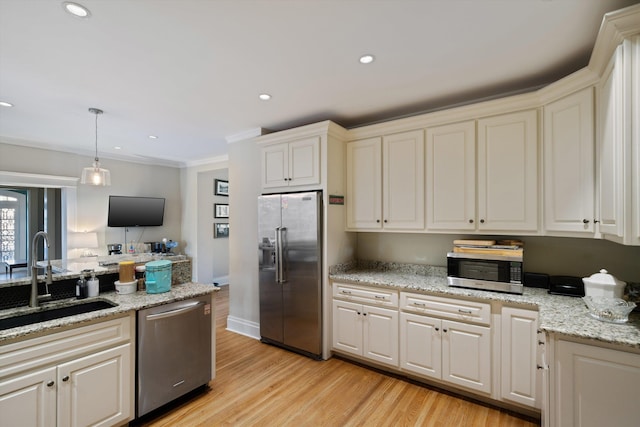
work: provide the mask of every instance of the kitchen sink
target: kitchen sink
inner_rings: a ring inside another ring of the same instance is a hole
[[[75,315],[116,307],[117,304],[104,300],[93,300],[89,301],[60,307],[56,306],[38,311],[0,319],[0,330],[4,330],[16,327],[30,325],[36,323],[52,320]]]

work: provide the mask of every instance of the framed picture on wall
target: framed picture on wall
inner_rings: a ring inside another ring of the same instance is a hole
[[[214,186],[214,195],[221,196],[229,196],[229,185],[228,181],[225,180],[215,179]]]
[[[214,223],[214,238],[228,238],[229,236],[229,224],[227,223]]]
[[[229,205],[227,204],[221,204],[215,203],[214,206],[214,218],[229,218]]]

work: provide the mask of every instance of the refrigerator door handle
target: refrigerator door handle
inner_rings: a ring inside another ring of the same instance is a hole
[[[285,257],[284,253],[283,232],[286,232],[287,228],[285,227],[279,227],[279,246],[278,250],[279,256],[280,281],[280,283],[284,283],[287,282],[287,278],[285,276],[285,272],[284,263]]]
[[[281,250],[281,240],[280,227],[276,227],[275,230],[275,279],[276,283],[281,283],[281,262],[280,258]]]

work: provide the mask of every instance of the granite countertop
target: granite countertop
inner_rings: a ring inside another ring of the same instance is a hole
[[[132,294],[120,295],[113,292],[105,292],[96,297],[85,299],[81,302],[87,302],[93,300],[105,300],[115,303],[116,307],[96,311],[33,324],[0,331],[0,346],[4,342],[32,334],[44,332],[56,332],[55,329],[73,325],[79,325],[96,319],[112,317],[132,311],[170,303],[208,294],[220,289],[214,286],[190,282],[179,285],[172,286],[169,292],[157,294],[148,294],[144,291],[139,291]],[[10,317],[21,314],[26,314],[41,310],[45,307],[63,306],[70,303],[79,301],[75,298],[41,304],[40,308],[21,307],[4,310],[0,310],[0,318]]]
[[[548,332],[573,337],[593,340],[605,343],[624,346],[640,350],[640,313],[633,312],[626,324],[614,324],[600,321],[589,316],[587,308],[581,298],[551,295],[544,289],[525,287],[523,295],[519,295],[488,291],[451,287],[447,285],[446,268],[395,263],[367,262],[357,262],[330,267],[330,279],[345,283],[369,285],[398,289],[404,291],[415,291],[437,295],[457,297],[466,297],[481,300],[527,305],[539,310],[539,329]]]
[[[117,273],[119,270],[119,262],[124,261],[133,261],[137,264],[158,260],[168,260],[172,262],[186,262],[190,260],[184,255],[173,255],[169,256],[162,254],[143,253],[131,255],[129,254],[117,255],[87,257],[59,260],[51,260],[53,282],[76,278],[80,276],[83,270],[93,270],[97,276],[107,274]],[[0,280],[0,287],[13,286],[19,286],[31,283],[31,277],[22,277],[24,278]],[[38,261],[37,265],[42,268],[38,277],[39,281],[44,281],[45,277],[43,269],[47,266],[47,261]]]

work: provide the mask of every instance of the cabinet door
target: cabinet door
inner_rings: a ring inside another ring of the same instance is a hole
[[[623,45],[617,47],[613,57],[601,79],[598,104],[599,123],[598,166],[598,182],[599,186],[598,197],[598,204],[599,208],[598,219],[600,220],[599,229],[601,233],[619,237],[623,237],[624,191],[625,162],[624,153],[623,126],[623,69],[622,65]]]
[[[459,123],[431,128],[427,129],[426,177],[427,193],[426,214],[428,230],[474,230],[476,226],[475,222],[476,212],[475,200],[476,166],[475,150],[476,144],[475,125],[474,121]]]
[[[383,137],[383,164],[382,172],[383,182],[382,193],[383,201],[383,228],[388,229],[411,230],[422,230],[424,226],[424,132],[420,130]]]
[[[307,139],[289,143],[288,168],[288,182],[290,186],[313,185],[320,184],[320,137],[313,137]]]
[[[380,363],[397,367],[399,363],[398,356],[399,345],[398,341],[398,311],[368,306],[364,305],[363,308],[364,325],[363,356]]]
[[[537,352],[537,312],[509,307],[503,307],[501,315],[502,332],[501,355],[501,398],[533,407],[540,407],[536,392],[537,386],[541,378],[536,366]]]
[[[125,422],[133,418],[133,387],[132,382],[133,374],[131,357],[131,344],[127,344],[84,357],[58,366],[58,425],[71,426],[109,426]]]
[[[347,207],[347,228],[354,229],[380,229],[382,225],[382,203],[381,196],[382,192],[381,145],[381,138],[373,138],[364,140],[347,143],[347,197],[346,201]]]
[[[410,372],[424,376],[438,379],[442,379],[441,332],[441,320],[424,316],[407,313],[400,313],[400,365],[402,369]]]
[[[640,355],[631,353],[565,341],[558,341],[556,349],[553,387],[556,394],[552,402],[551,424],[558,426],[598,427],[603,426],[630,427],[638,425],[638,391],[637,386],[640,382]]]
[[[363,336],[362,305],[344,301],[333,300],[333,348],[360,356],[363,354]]]
[[[262,184],[263,188],[288,186],[289,171],[288,169],[289,161],[289,145],[285,143],[267,146],[262,149]]]
[[[490,328],[444,320],[442,324],[443,337],[442,346],[442,360],[443,380],[474,390],[486,393],[491,393],[491,359]]]
[[[478,229],[482,231],[488,230],[533,231],[538,230],[537,205],[538,194],[537,181],[537,114],[536,110],[532,110],[482,119],[478,121],[478,170],[477,174],[478,196]]]
[[[41,370],[0,381],[0,426],[26,426],[33,427],[56,426],[56,367],[51,367]]]
[[[547,231],[562,231],[587,233],[591,235],[595,232],[594,217],[595,200],[594,125],[593,110],[594,112],[593,89],[588,88],[544,107],[544,193],[545,205],[544,226]]]

